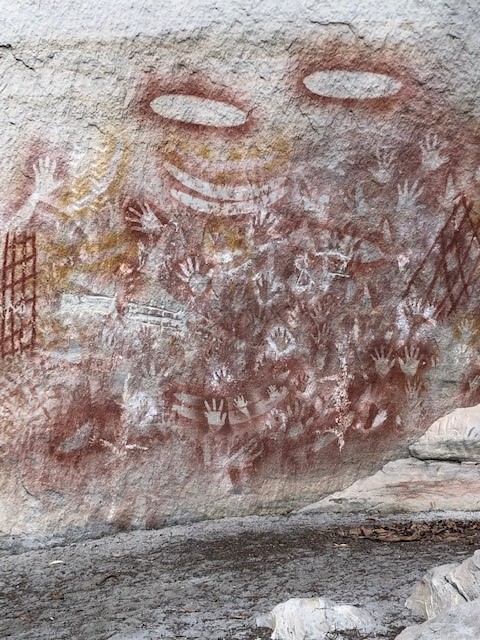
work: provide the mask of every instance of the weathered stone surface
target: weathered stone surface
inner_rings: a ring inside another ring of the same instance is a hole
[[[426,573],[416,587],[413,593],[406,601],[406,605],[413,613],[426,619],[432,618],[442,611],[456,605],[464,603],[466,600],[456,587],[449,579],[450,573],[459,566],[455,564],[447,564],[433,568]]]
[[[299,510],[303,512],[314,511],[337,512],[371,512],[384,514],[393,513],[411,513],[434,510],[443,511],[476,511],[480,509],[480,476],[479,467],[475,465],[447,462],[427,461],[408,458],[388,463],[374,475],[359,480],[343,491],[337,492]]]
[[[433,459],[480,462],[480,404],[470,408],[458,409],[436,421],[432,425],[420,439],[409,447],[410,454],[420,459]]]
[[[477,550],[472,557],[462,563],[448,574],[448,579],[456,588],[463,597],[467,600],[472,600],[480,598],[480,550]]]
[[[39,535],[72,529],[100,531],[159,526],[177,520],[286,509],[340,489],[401,454],[437,416],[480,401],[480,296],[477,285],[480,260],[480,124],[478,72],[480,8],[437,1],[401,6],[395,0],[327,3],[189,2],[118,2],[86,3],[52,0],[7,11],[0,27],[1,114],[0,225],[0,530],[7,535]],[[461,469],[454,478],[459,489],[469,473]],[[416,469],[433,483],[428,465]]]
[[[374,621],[371,615],[366,611],[357,607],[346,605],[338,605],[325,598],[294,598],[278,605],[267,615],[257,618],[257,626],[273,628],[272,640],[324,640],[329,634],[341,631],[357,630],[363,634],[372,633],[375,627]]]
[[[465,602],[447,610],[443,611],[433,618],[419,625],[408,627],[397,636],[395,640],[478,640],[480,637],[480,599],[469,602]]]
[[[434,617],[441,612],[463,602],[480,598],[480,551],[476,550],[475,554],[460,564],[449,564],[436,567],[428,571],[417,585],[413,593],[406,601],[406,606],[414,613],[429,619]]]

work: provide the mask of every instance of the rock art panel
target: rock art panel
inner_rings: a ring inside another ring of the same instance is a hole
[[[380,43],[373,32],[361,40],[337,25],[328,29],[314,26],[300,37],[293,31],[257,39],[240,29],[230,38],[228,54],[222,53],[226,35],[216,28],[198,33],[107,40],[42,42],[32,75],[23,67],[23,85],[10,70],[8,49],[2,59],[10,98],[5,115],[26,125],[5,142],[10,170],[3,177],[0,346],[3,532],[30,533],[109,523],[114,527],[153,527],[176,519],[285,508],[316,493],[337,490],[398,454],[437,416],[454,407],[480,401],[478,272],[480,267],[479,211],[480,143],[478,122],[455,92],[440,91],[434,57],[419,42],[406,44],[400,35]],[[39,46],[16,45],[15,55],[29,61]],[[24,115],[26,100],[36,123]]]

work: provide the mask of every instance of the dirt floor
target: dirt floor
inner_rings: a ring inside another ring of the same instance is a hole
[[[466,516],[462,519],[436,515],[400,522],[332,517],[313,514],[284,517],[249,517],[172,527],[159,531],[135,532],[63,546],[0,556],[0,637],[27,640],[67,639],[72,640],[176,640],[185,638],[207,640],[263,640],[270,637],[271,630],[256,628],[255,617],[290,597],[326,596],[334,600],[367,608],[379,623],[379,631],[369,638],[393,639],[403,627],[414,622],[403,606],[415,583],[429,567],[448,562],[460,562],[480,547],[480,523]],[[337,635],[337,639],[358,637]]]

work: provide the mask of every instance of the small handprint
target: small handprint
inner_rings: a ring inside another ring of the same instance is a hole
[[[251,221],[251,232],[256,233],[262,231],[267,233],[273,230],[278,223],[278,220],[276,216],[266,208],[262,208],[256,213],[252,216]]]
[[[62,180],[55,179],[56,164],[55,160],[51,160],[48,156],[39,159],[37,164],[33,166],[35,181],[34,190],[31,197],[35,202],[43,202],[48,203],[50,198],[57,189],[63,184]]]
[[[286,416],[288,428],[288,435],[291,437],[298,437],[311,426],[314,420],[314,416],[307,418],[306,413],[305,405],[297,399],[293,404],[288,404],[286,411]]]
[[[417,298],[408,298],[405,306],[405,310],[410,320],[415,320],[432,321],[435,315],[436,309],[435,305],[427,301],[423,301]]]
[[[226,412],[223,411],[224,402],[222,398],[217,405],[217,401],[214,397],[211,402],[211,406],[205,399],[204,403],[206,411],[205,410],[204,414],[207,420],[208,425],[214,427],[220,428],[224,426],[227,416]]]
[[[392,351],[390,348],[387,353],[385,349],[386,348],[382,347],[380,349],[376,348],[373,355],[371,356],[373,360],[375,365],[375,369],[377,374],[382,377],[386,377],[394,365],[395,363],[395,358],[392,358]]]
[[[179,264],[180,269],[177,273],[177,276],[188,285],[193,294],[200,294],[204,292],[210,283],[211,279],[210,272],[206,274],[201,274],[201,269],[200,260],[195,256],[189,256],[185,262]]]
[[[293,351],[295,347],[295,341],[293,336],[287,328],[282,326],[278,326],[273,329],[272,330],[267,337],[267,342],[275,358],[284,357]]]
[[[239,412],[243,414],[248,418],[250,417],[249,409],[248,408],[247,404],[248,404],[243,395],[239,395],[234,399],[233,403],[235,407]]]
[[[266,271],[262,271],[255,276],[254,282],[256,295],[259,303],[263,306],[267,305],[271,301],[274,296],[276,296],[281,289],[281,285],[277,282],[272,274]]]
[[[329,340],[331,336],[330,328],[326,322],[321,322],[315,326],[312,336],[314,342],[317,347],[325,346]]]
[[[326,323],[324,322],[325,316],[325,312],[323,307],[318,303],[306,309],[305,308],[305,312],[316,327]]]
[[[476,334],[476,331],[474,323],[472,319],[465,318],[461,320],[458,326],[460,340],[463,344],[467,345],[471,344]]]
[[[299,392],[301,393],[305,393],[309,384],[310,380],[310,377],[308,373],[304,372],[299,374],[298,374],[295,380],[295,385]]]
[[[408,377],[413,378],[417,373],[420,362],[419,354],[420,354],[418,347],[405,347],[404,352],[404,359],[399,357],[398,360],[401,369],[404,374]]]
[[[213,380],[216,385],[220,385],[224,382],[230,382],[232,378],[226,366],[219,366],[213,373]]]
[[[419,402],[421,394],[423,390],[421,382],[417,378],[407,379],[405,386],[405,390],[407,398],[408,403],[415,405]]]
[[[144,203],[143,205],[140,205],[140,210],[138,210],[133,207],[129,207],[125,219],[129,224],[131,229],[134,231],[143,233],[147,235],[159,235],[163,232],[164,226],[157,217],[148,203]]]
[[[424,207],[417,203],[418,198],[420,197],[423,191],[423,186],[419,187],[418,180],[411,185],[410,186],[408,180],[405,180],[403,186],[399,184],[397,186],[398,197],[396,209],[397,213],[402,213],[415,212]]]
[[[269,399],[271,401],[276,401],[280,398],[286,395],[286,388],[282,386],[283,387],[277,387],[274,385],[270,385],[267,390]]]
[[[423,167],[428,170],[433,171],[439,168],[449,160],[449,156],[441,156],[441,150],[444,145],[439,143],[437,134],[430,133],[425,136],[424,141],[420,143],[422,162]]]
[[[383,147],[377,149],[375,155],[377,162],[377,168],[371,171],[372,174],[380,183],[385,184],[391,180],[393,171],[393,163],[396,157],[394,152],[390,149]]]

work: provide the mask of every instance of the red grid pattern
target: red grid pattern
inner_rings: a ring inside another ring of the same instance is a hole
[[[408,285],[405,295],[409,293],[413,287],[424,291],[423,299],[435,302],[436,317],[447,317],[463,299],[468,300],[470,287],[474,282],[477,269],[480,263],[480,219],[472,214],[473,204],[463,196],[455,205],[452,213],[441,230],[431,248],[413,275]],[[428,273],[433,267],[433,273]]]
[[[27,232],[7,233],[4,246],[2,269],[0,342],[1,358],[33,350],[36,340],[36,283],[37,267],[36,244],[35,235]]]

